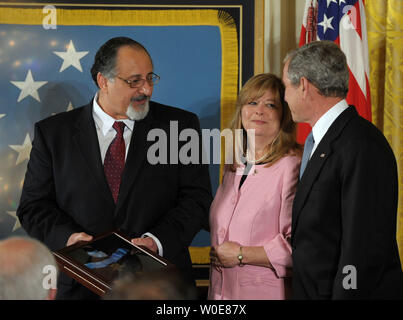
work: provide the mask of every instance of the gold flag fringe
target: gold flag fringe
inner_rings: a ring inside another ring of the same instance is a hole
[[[204,247],[189,247],[189,251],[191,258],[193,264],[209,264],[210,262],[209,254],[210,252],[210,247],[208,246]]]
[[[235,111],[235,104],[238,92],[238,72],[239,68],[238,41],[236,26],[233,18],[228,12],[221,10],[208,9],[176,10],[138,10],[134,9],[122,10],[88,9],[63,9],[57,8],[56,15],[57,25],[82,26],[92,25],[99,26],[189,26],[201,25],[216,26],[220,29],[222,51],[222,70],[220,106],[221,116],[220,124],[222,130],[228,127]],[[0,11],[0,24],[41,25],[47,14],[42,12],[42,9],[2,7]],[[190,247],[192,262],[200,264],[209,263],[209,253],[210,247]],[[220,165],[220,182],[222,176],[223,168],[223,164]]]

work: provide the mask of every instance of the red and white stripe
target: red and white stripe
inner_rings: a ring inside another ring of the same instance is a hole
[[[350,104],[354,105],[361,116],[370,121],[372,120],[371,109],[370,89],[369,84],[369,63],[368,48],[367,33],[365,9],[363,0],[358,0],[353,8],[352,8],[341,18],[339,33],[339,44],[346,56],[350,72],[349,91],[346,101]]]
[[[339,36],[335,41],[346,55],[348,65],[350,73],[349,91],[346,99],[349,105],[354,105],[361,116],[370,121],[372,120],[369,80],[369,64],[367,32],[364,0],[358,0],[353,7],[346,11],[340,22],[339,29]],[[314,10],[317,6],[317,0],[306,0],[300,38],[299,47],[314,40],[318,40],[315,28],[312,29],[309,22],[309,18],[314,14],[314,19],[318,19]],[[311,129],[308,124],[299,124],[297,138],[300,143],[304,142]]]

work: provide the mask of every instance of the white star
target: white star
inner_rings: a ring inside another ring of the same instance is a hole
[[[16,211],[7,211],[7,215],[8,214],[12,217],[16,219],[15,223],[13,227],[12,232],[13,232],[19,229],[20,227],[21,229],[21,224],[16,214]]]
[[[338,4],[337,0],[327,0],[327,9],[329,7],[330,3],[333,3],[331,2]]]
[[[334,30],[333,25],[332,27],[331,23],[334,17],[330,17],[332,18],[328,19],[325,13],[324,16],[324,20],[321,22],[317,24],[321,26],[324,28],[324,31],[322,32],[326,33],[327,29],[329,28],[333,30]]]
[[[17,158],[16,165],[20,164],[21,163],[25,160],[29,159],[32,146],[31,140],[29,134],[27,134],[24,141],[22,145],[10,145],[8,146],[17,152],[18,152],[18,156]]]
[[[339,0],[339,4],[340,6],[343,2],[344,3],[346,4],[345,0]]]
[[[73,110],[74,108],[71,101],[70,101],[68,105],[68,107],[66,111],[68,112],[69,111]]]
[[[66,112],[73,110],[74,108],[71,101],[70,101],[66,110]],[[58,113],[52,113],[52,115],[56,115]]]
[[[41,87],[47,83],[47,81],[34,81],[32,75],[31,70],[28,70],[28,72],[25,81],[10,81],[13,85],[17,86],[21,91],[19,96],[17,102],[19,102],[26,97],[30,95],[31,96],[39,102],[40,102],[40,99],[37,90]]]
[[[57,55],[64,60],[59,72],[63,71],[70,66],[74,67],[81,72],[82,72],[82,68],[80,63],[80,59],[84,57],[84,56],[88,54],[88,51],[85,51],[77,52],[75,48],[72,40],[71,39],[66,52],[53,52]]]

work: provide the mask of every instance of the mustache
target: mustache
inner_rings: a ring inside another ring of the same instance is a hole
[[[131,99],[132,102],[137,101],[139,101],[150,98],[146,95],[139,95],[141,96],[133,97]]]

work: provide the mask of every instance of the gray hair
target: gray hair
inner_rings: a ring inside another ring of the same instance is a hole
[[[47,298],[49,294],[49,290],[43,286],[44,277],[47,275],[43,273],[46,266],[54,266],[56,270],[56,263],[52,254],[48,248],[40,242],[34,239],[21,237],[12,237],[0,242],[0,300],[43,300]]]
[[[336,97],[345,98],[348,92],[349,74],[346,57],[338,45],[331,41],[316,41],[305,45],[287,54],[283,62],[290,61],[288,68],[288,77],[292,85],[298,86],[301,78],[304,77],[315,86],[319,90],[320,94],[326,97]]]

